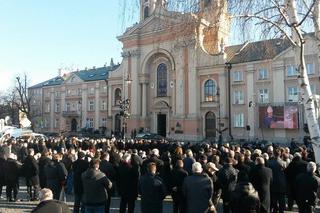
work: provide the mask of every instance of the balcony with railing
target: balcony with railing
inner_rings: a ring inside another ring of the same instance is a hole
[[[63,111],[62,115],[64,116],[62,117],[79,117],[80,116],[80,112],[75,110],[73,111]]]

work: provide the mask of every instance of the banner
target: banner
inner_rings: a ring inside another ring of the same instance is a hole
[[[294,105],[276,106],[269,105],[267,106],[259,106],[259,127],[261,128],[282,129],[295,129],[299,128],[298,109],[298,105]]]

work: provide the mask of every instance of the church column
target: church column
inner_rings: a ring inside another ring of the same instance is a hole
[[[147,108],[146,110],[147,106],[147,85],[146,83],[142,83],[142,117],[145,118],[147,114]]]
[[[108,117],[111,117],[112,115],[112,88],[109,84],[108,89],[108,106],[107,104],[108,108]]]

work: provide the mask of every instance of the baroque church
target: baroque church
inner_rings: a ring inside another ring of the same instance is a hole
[[[292,137],[301,138],[305,135],[303,128],[305,120],[302,107],[299,103],[299,89],[293,64],[294,56],[289,43],[282,39],[274,39],[240,44],[231,46],[227,44],[230,31],[230,24],[227,15],[217,14],[226,12],[226,5],[213,5],[220,8],[213,13],[211,1],[206,0],[200,1],[200,14],[196,17],[189,13],[181,13],[174,11],[169,11],[165,0],[140,0],[140,21],[125,31],[118,39],[123,45],[122,60],[121,64],[102,67],[71,72],[64,76],[59,76],[28,88],[29,92],[34,98],[32,109],[36,112],[35,119],[39,131],[58,132],[63,130],[78,131],[86,126],[95,129],[105,127],[107,135],[124,131],[127,137],[133,132],[147,131],[178,140],[200,141],[206,139],[218,138],[220,134],[225,139],[240,139],[257,138],[271,140],[287,140]],[[312,47],[315,43],[311,35],[307,37],[306,58],[309,77],[313,92],[319,91],[319,69],[318,52]],[[272,125],[266,123],[273,121]]]

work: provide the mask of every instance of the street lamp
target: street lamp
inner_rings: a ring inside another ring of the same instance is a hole
[[[220,102],[220,88],[218,85],[216,92],[217,99],[218,105],[218,131],[219,135],[218,142],[220,143],[222,142],[222,138],[221,125],[221,117]]]
[[[232,64],[230,62],[226,62],[228,63],[225,63],[225,68],[227,69],[227,73],[228,79],[227,77],[228,83],[228,111],[229,123],[228,121],[229,135],[230,139],[233,140],[231,124],[232,123],[231,114],[231,74]]]
[[[126,92],[125,90],[126,86],[127,85],[123,84],[123,100],[120,100],[119,103],[121,111],[120,112],[120,116],[122,116],[122,138],[125,139],[125,135],[127,127],[127,123],[126,121],[130,116],[130,115],[128,111],[130,107],[130,99],[125,97],[126,96]],[[132,81],[129,75],[126,75],[128,76],[124,79],[124,83],[129,84],[132,82]]]

